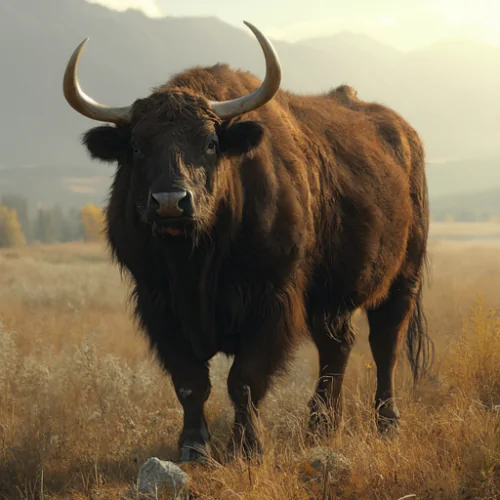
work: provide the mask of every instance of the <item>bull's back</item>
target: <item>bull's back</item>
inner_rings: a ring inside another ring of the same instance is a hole
[[[334,307],[344,304],[354,307],[361,307],[379,302],[385,298],[392,282],[404,267],[409,238],[422,225],[421,215],[425,210],[421,200],[425,182],[423,167],[423,149],[417,134],[404,119],[388,108],[374,104],[366,104],[359,100],[352,88],[331,94],[299,98],[289,106],[293,113],[295,109],[304,135],[309,137],[311,151],[315,151],[317,160],[308,166],[311,188],[316,192],[314,211],[316,224],[317,244],[313,257],[315,263],[310,293],[319,308]]]

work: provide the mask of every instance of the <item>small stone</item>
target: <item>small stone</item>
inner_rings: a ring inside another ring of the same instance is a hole
[[[148,459],[145,463],[141,465],[138,478],[138,489],[140,493],[149,494],[154,494],[160,491],[170,499],[175,500],[183,500],[188,498],[188,492],[189,476],[174,463],[160,460],[155,457]]]
[[[315,447],[308,452],[305,458],[305,462],[302,468],[301,478],[305,481],[321,481],[324,477],[330,485],[336,485],[349,479],[352,472],[352,464],[350,460],[342,454],[326,447]]]

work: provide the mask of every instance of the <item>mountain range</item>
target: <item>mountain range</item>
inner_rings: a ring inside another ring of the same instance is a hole
[[[102,204],[113,172],[111,167],[91,162],[80,144],[81,134],[96,123],[79,115],[68,106],[62,95],[62,77],[68,57],[83,38],[90,37],[80,64],[79,76],[83,89],[95,99],[111,105],[124,105],[148,93],[175,73],[193,65],[210,65],[220,61],[247,70],[263,78],[264,63],[260,47],[247,27],[236,28],[216,18],[170,17],[151,19],[134,10],[118,12],[80,0],[6,0],[0,3],[0,99],[3,127],[0,136],[0,194],[15,192],[28,195],[33,203],[59,204],[70,207],[91,201]],[[284,88],[300,93],[323,92],[344,82],[356,88],[361,98],[389,105],[403,115],[421,134],[427,151],[430,200],[459,193],[478,191],[500,185],[500,48],[470,40],[446,40],[418,50],[403,52],[360,34],[346,32],[327,37],[318,37],[291,43],[272,39],[282,63]]]

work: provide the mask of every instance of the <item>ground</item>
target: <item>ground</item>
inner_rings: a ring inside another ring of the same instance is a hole
[[[426,286],[425,303],[430,331],[436,345],[436,360],[433,375],[412,394],[408,366],[403,360],[397,373],[402,425],[399,435],[389,438],[379,436],[373,423],[374,367],[368,344],[365,318],[358,316],[359,337],[348,367],[345,387],[346,405],[343,430],[326,445],[343,453],[353,464],[352,478],[338,485],[304,483],[298,471],[309,446],[304,440],[306,403],[312,392],[317,365],[315,349],[308,343],[299,350],[292,369],[267,397],[260,416],[266,454],[262,465],[249,466],[238,462],[226,467],[197,468],[191,469],[193,498],[216,499],[396,499],[406,496],[421,499],[465,499],[500,498],[500,320],[494,308],[500,309],[500,225],[448,224],[433,224],[430,247],[431,279]],[[120,498],[134,484],[140,465],[148,458],[175,459],[176,442],[181,423],[181,413],[171,383],[148,353],[144,338],[136,329],[126,304],[127,288],[102,245],[77,243],[0,251],[0,499]],[[232,415],[224,379],[231,361],[218,357],[212,366],[213,391],[208,404],[208,416],[218,452],[222,453],[229,434]]]

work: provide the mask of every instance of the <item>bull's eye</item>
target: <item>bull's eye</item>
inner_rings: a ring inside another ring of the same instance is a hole
[[[218,145],[216,139],[215,141],[214,139],[210,141],[207,146],[207,150],[206,150],[208,154],[216,154],[217,152]]]

